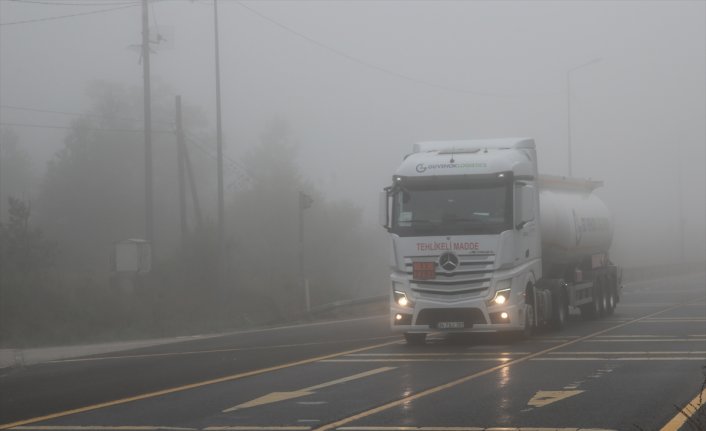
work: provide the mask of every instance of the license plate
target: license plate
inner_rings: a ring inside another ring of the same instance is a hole
[[[437,324],[437,328],[440,329],[463,329],[465,326],[464,322],[460,321],[462,322],[438,322]]]

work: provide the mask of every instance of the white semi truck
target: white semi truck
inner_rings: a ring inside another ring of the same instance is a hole
[[[611,216],[605,205],[592,191],[602,184],[596,181],[539,175],[534,140],[527,138],[504,139],[424,142],[416,144],[393,175],[392,182],[380,195],[380,221],[390,234],[392,241],[390,302],[392,329],[403,333],[409,344],[423,343],[430,332],[498,332],[513,331],[527,335],[540,326],[564,327],[570,309],[578,308],[583,316],[590,318],[612,313],[621,296],[619,269],[611,263],[608,253],[612,238]]]

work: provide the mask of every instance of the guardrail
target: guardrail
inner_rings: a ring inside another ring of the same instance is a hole
[[[684,263],[668,264],[623,268],[623,282],[629,282],[661,278],[681,274],[702,272],[706,272],[706,262],[690,262]],[[309,315],[315,315],[333,311],[341,308],[363,306],[361,305],[384,304],[388,299],[389,295],[378,295],[368,297],[336,301],[310,308]]]

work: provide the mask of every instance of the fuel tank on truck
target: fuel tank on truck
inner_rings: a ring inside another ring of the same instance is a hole
[[[607,253],[612,241],[613,231],[611,215],[607,207],[592,191],[601,186],[603,182],[554,176],[540,176],[539,183],[540,226],[543,258],[547,264],[564,264],[577,262],[593,254]]]

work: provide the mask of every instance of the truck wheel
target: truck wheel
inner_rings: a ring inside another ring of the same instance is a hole
[[[591,288],[592,298],[592,302],[580,306],[581,316],[586,320],[593,320],[598,316],[599,312],[599,304],[600,300],[599,295],[598,284],[597,280],[596,280],[592,289]]]
[[[601,277],[597,279],[597,285],[595,290],[597,296],[595,300],[599,301],[598,302],[598,308],[597,312],[599,316],[603,317],[606,313],[607,295],[606,288],[606,284],[603,278]]]
[[[426,338],[427,333],[404,333],[404,337],[408,345],[421,345],[425,344]]]
[[[610,314],[610,306],[611,300],[610,287],[607,279],[601,278],[601,316],[606,316]]]
[[[530,338],[534,331],[534,308],[532,304],[526,304],[525,311],[525,317],[524,328],[521,334],[522,338],[525,339]]]
[[[608,315],[612,315],[614,314],[614,310],[616,306],[616,299],[615,290],[612,282],[610,282],[606,294],[607,299],[606,314]]]
[[[565,326],[568,314],[568,305],[564,297],[563,293],[559,290],[555,290],[552,296],[552,320],[551,325],[553,329],[557,330],[561,330]]]

